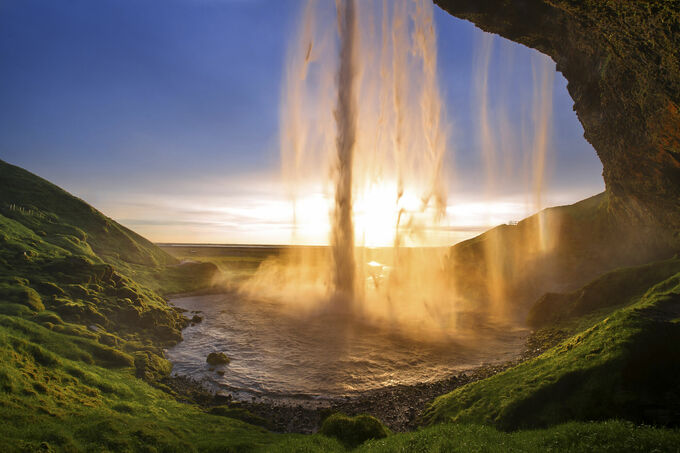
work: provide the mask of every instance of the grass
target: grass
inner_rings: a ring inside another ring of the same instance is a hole
[[[362,452],[384,453],[391,452],[496,452],[500,453],[513,452],[631,452],[679,452],[680,432],[636,426],[630,423],[618,421],[609,421],[600,423],[569,423],[542,430],[530,430],[505,433],[488,426],[451,424],[440,425],[422,430],[412,434],[400,434],[376,441],[369,441],[356,451]]]
[[[3,303],[2,313],[28,315],[46,308],[69,321],[86,325],[96,325],[133,340],[154,341],[160,346],[178,341],[185,323],[183,316],[168,307],[162,293],[188,291],[208,285],[217,269],[209,264],[183,265],[176,259],[140,236],[101,214],[90,206],[48,182],[19,168],[0,161],[0,299]]]
[[[160,381],[172,368],[164,357],[162,348],[177,341],[187,320],[165,302],[164,294],[195,290],[210,284],[216,269],[211,263],[180,263],[180,259],[196,257],[177,249],[175,258],[57,187],[29,173],[0,161],[0,420],[0,451],[189,451],[346,451],[356,446],[356,451],[675,451],[680,443],[680,434],[676,430],[641,427],[629,422],[564,423],[573,419],[627,418],[639,423],[667,417],[666,406],[677,403],[677,386],[672,378],[678,373],[676,308],[680,273],[634,301],[620,301],[570,321],[570,332],[580,332],[538,358],[492,378],[462,388],[435,401],[425,418],[433,425],[414,432],[359,442],[378,435],[353,418],[342,419],[341,440],[323,435],[279,435],[266,431],[267,422],[237,407],[216,407],[208,411],[194,404],[180,403]],[[238,263],[240,275],[251,273],[264,256],[228,256],[223,254],[205,260],[228,267]],[[601,291],[629,280],[640,272],[629,271],[625,276],[605,279]],[[639,293],[650,280],[638,280]],[[502,429],[533,428],[507,433]],[[382,426],[372,418],[370,428]],[[337,435],[329,426],[327,434]]]
[[[254,427],[236,419],[207,414],[198,407],[177,402],[157,381],[169,373],[172,366],[164,359],[162,348],[179,340],[187,321],[178,311],[170,307],[161,293],[188,291],[206,285],[215,273],[215,266],[202,264],[184,265],[154,245],[55,186],[23,170],[0,161],[0,412],[3,422],[0,426],[0,451],[58,450],[63,451],[209,451],[258,445],[273,437],[261,428]]]
[[[489,426],[469,424],[442,424],[422,429],[416,432],[395,434],[380,440],[369,440],[351,451],[362,453],[427,452],[493,453],[522,452],[569,452],[578,453],[585,452],[680,452],[680,432],[646,426],[637,426],[629,422],[613,421],[587,423],[573,422],[538,430],[525,430],[508,433]],[[318,435],[310,436],[291,436],[281,436],[280,442],[258,448],[254,451],[270,452],[342,452],[347,451],[343,446],[333,439]]]
[[[0,418],[4,421],[0,427],[0,451],[35,451],[44,443],[58,451],[155,451],[206,451],[259,445],[272,442],[277,436],[232,418],[209,415],[196,406],[179,403],[168,394],[135,377],[134,361],[131,355],[100,344],[96,339],[55,332],[34,322],[10,316],[0,316]]]
[[[680,371],[680,351],[677,347],[680,337],[680,272],[653,287],[635,303],[617,310],[591,327],[569,338],[538,357],[488,379],[468,385],[436,399],[423,416],[428,424],[447,422],[485,424],[508,430],[549,426],[572,420],[605,420],[611,418],[624,418],[635,422],[677,426],[680,421],[680,387],[675,378]]]

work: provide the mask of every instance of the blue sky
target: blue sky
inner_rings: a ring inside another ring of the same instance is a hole
[[[285,242],[286,221],[280,201],[278,134],[278,114],[284,59],[300,13],[301,2],[296,0],[23,0],[2,0],[0,10],[0,158],[41,175],[81,197],[109,215],[156,241],[227,242]],[[436,9],[440,80],[450,118],[459,199],[477,200],[482,169],[476,129],[474,81],[481,31]],[[603,190],[600,164],[591,146],[584,140],[563,77],[555,77],[552,147],[545,198],[555,203],[571,202]],[[491,103],[502,101],[518,131],[532,91],[531,50],[496,37],[490,67]],[[521,198],[523,185],[516,175],[509,175],[503,182],[503,194]]]

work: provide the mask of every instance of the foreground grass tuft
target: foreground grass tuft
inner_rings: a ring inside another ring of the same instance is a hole
[[[343,414],[337,413],[325,419],[319,432],[324,435],[336,438],[346,446],[352,448],[357,446],[369,439],[381,439],[387,437],[390,433],[389,429],[384,426],[378,419],[369,415],[360,415],[352,417]]]

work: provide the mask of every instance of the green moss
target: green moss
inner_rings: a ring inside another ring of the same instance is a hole
[[[15,277],[0,279],[0,303],[10,303],[23,305],[33,311],[41,311],[45,309],[40,296],[37,291],[30,287],[27,280]]]
[[[49,311],[43,311],[37,314],[31,319],[36,322],[43,324],[48,322],[54,325],[63,325],[64,323],[62,319],[56,313]]]
[[[443,424],[414,432],[393,435],[381,440],[368,441],[354,451],[378,453],[399,452],[444,452],[457,453],[480,452],[496,453],[557,452],[626,452],[677,451],[677,446],[680,441],[680,432],[636,426],[630,423],[615,421],[596,423],[569,423],[542,430],[519,431],[506,433],[487,426],[452,424]]]
[[[167,360],[149,351],[139,351],[134,354],[134,364],[136,372],[136,376],[151,382],[159,380],[169,375],[172,369],[172,364]]]
[[[214,366],[221,365],[225,365],[230,363],[230,359],[223,353],[212,352],[207,355],[206,362],[209,364]]]
[[[93,342],[90,349],[94,358],[95,358],[96,363],[109,367],[132,367],[134,364],[134,360],[132,356],[114,348],[103,345],[99,345]]]
[[[376,418],[368,415],[360,415],[353,417],[338,413],[332,415],[325,419],[319,432],[324,435],[336,438],[346,446],[353,448],[370,439],[380,439],[386,437],[390,434],[389,430]]]
[[[51,331],[31,321],[0,316],[0,417],[4,422],[0,426],[3,451],[17,451],[23,445],[39,446],[41,442],[48,442],[55,449],[76,451],[114,449],[137,451],[153,447],[173,451],[203,451],[218,448],[228,449],[240,445],[256,446],[270,443],[277,439],[258,428],[251,427],[233,418],[218,417],[205,414],[197,407],[176,402],[170,396],[134,377],[132,368],[110,369],[80,360],[80,356],[90,353],[96,343],[91,340]],[[105,436],[96,435],[107,429]]]
[[[9,315],[20,317],[28,317],[34,313],[29,308],[24,305],[17,304],[13,303],[0,303],[0,314]]]

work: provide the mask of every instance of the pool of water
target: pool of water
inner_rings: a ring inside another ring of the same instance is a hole
[[[335,399],[394,384],[411,384],[437,380],[472,367],[509,360],[520,352],[527,334],[526,330],[484,322],[469,314],[468,329],[425,341],[384,326],[380,327],[355,318],[319,314],[307,315],[292,313],[277,303],[247,299],[235,292],[172,299],[172,303],[191,312],[200,312],[203,321],[184,330],[184,340],[167,351],[167,358],[173,362],[173,374],[186,375],[228,392],[238,399],[257,397],[296,399]],[[232,362],[226,366],[212,367],[205,362],[209,352],[225,352]]]

